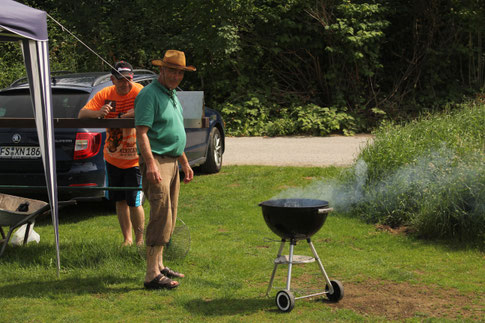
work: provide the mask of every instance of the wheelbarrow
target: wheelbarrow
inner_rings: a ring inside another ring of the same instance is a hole
[[[14,230],[22,225],[27,224],[23,244],[27,242],[31,225],[33,224],[38,216],[48,212],[50,212],[50,205],[43,201],[10,195],[0,193],[0,234],[3,240],[0,240],[2,242],[2,246],[0,252],[1,257],[8,243]],[[62,202],[57,202],[59,206],[64,205],[75,204],[75,201],[66,201]],[[6,236],[2,226],[10,226]]]

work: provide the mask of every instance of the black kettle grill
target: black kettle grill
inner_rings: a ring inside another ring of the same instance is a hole
[[[330,280],[326,273],[324,268],[311,240],[311,236],[318,232],[325,222],[328,215],[333,209],[329,207],[328,202],[323,200],[309,199],[276,199],[262,202],[258,205],[262,207],[263,216],[266,223],[271,230],[281,238],[281,244],[276,258],[274,261],[274,267],[266,294],[267,296],[272,288],[274,279],[278,265],[283,264],[288,264],[288,272],[287,276],[286,289],[278,291],[275,300],[279,309],[284,312],[289,312],[294,308],[295,300],[322,295],[326,295],[330,301],[337,302],[343,298],[344,292],[343,286],[338,280]],[[318,266],[324,277],[326,282],[325,291],[303,296],[295,297],[294,293],[290,290],[292,268],[293,264],[302,264],[309,263],[317,261]],[[298,240],[306,239],[312,252],[313,257],[293,255],[294,247]],[[286,241],[290,241],[289,255],[281,255]]]

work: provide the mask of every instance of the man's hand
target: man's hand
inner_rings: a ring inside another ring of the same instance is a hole
[[[162,180],[156,161],[152,158],[148,163],[147,161],[147,170],[146,174],[148,181],[154,184],[157,184],[161,182]]]
[[[188,183],[193,179],[194,173],[192,169],[188,163],[184,165],[182,165],[182,171],[183,171],[185,176],[183,181],[184,183]]]
[[[100,110],[98,110],[98,118],[104,118],[112,109],[111,102],[108,103],[102,106]]]
[[[193,179],[194,173],[191,167],[185,154],[184,152],[178,159],[178,161],[181,166],[185,176],[183,181],[184,183],[188,183]]]

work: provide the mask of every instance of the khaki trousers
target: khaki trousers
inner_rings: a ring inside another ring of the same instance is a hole
[[[162,180],[159,184],[150,183],[147,179],[146,174],[146,164],[140,155],[140,169],[143,177],[142,184],[143,191],[150,204],[150,216],[148,225],[146,231],[146,237],[145,241],[147,246],[165,246],[169,241],[176,224],[178,201],[180,186],[179,170],[177,160],[175,157],[162,156],[153,154],[157,163]]]

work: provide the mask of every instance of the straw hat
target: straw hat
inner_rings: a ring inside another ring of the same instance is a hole
[[[184,52],[175,50],[167,50],[163,59],[162,60],[158,59],[152,60],[152,65],[159,66],[171,68],[187,71],[196,71],[196,68],[193,66],[186,66],[186,61]]]

